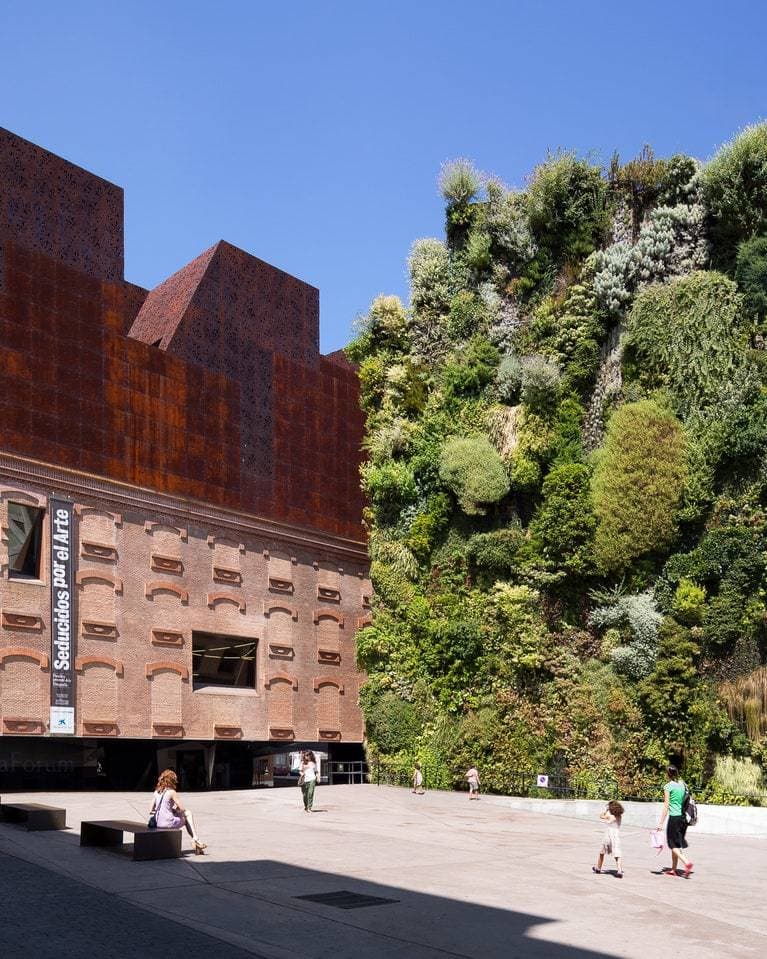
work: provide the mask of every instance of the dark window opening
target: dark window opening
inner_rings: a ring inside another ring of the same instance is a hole
[[[256,655],[257,641],[245,637],[229,636],[195,631],[192,635],[193,655],[193,688],[197,689],[209,686],[221,686],[243,688],[255,688],[256,676]]]
[[[32,579],[40,579],[41,567],[42,536],[44,509],[10,502],[8,508],[9,578]]]

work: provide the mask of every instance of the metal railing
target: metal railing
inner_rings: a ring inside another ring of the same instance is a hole
[[[551,796],[561,799],[570,799],[581,798],[585,793],[572,784],[567,774],[561,771],[551,773],[544,771],[537,771],[530,769],[516,770],[511,771],[508,794],[513,796],[528,797],[541,797]]]
[[[578,798],[578,792],[571,784],[567,776],[561,773],[546,774],[547,786],[543,787],[538,785],[540,772],[533,770],[510,770],[507,787],[502,792],[507,795],[526,796],[554,796],[558,798]],[[424,789],[464,790],[469,789],[464,775],[436,768],[427,764],[421,764]],[[414,770],[391,767],[376,761],[371,768],[370,781],[380,785],[389,785],[401,787],[411,787]]]
[[[528,768],[509,770],[507,783],[502,790],[488,788],[488,792],[501,792],[505,795],[532,798],[583,799],[588,798],[587,790],[571,780],[567,772],[560,770],[549,772]],[[413,768],[396,767],[377,761],[371,762],[357,761],[333,761],[326,764],[322,777],[327,769],[328,784],[365,784],[386,785],[408,788],[412,786]],[[436,767],[428,764],[421,764],[424,789],[464,790],[468,788],[463,776],[449,773],[443,768],[438,771]],[[616,795],[606,786],[605,799],[618,798],[625,801],[647,801],[647,796]],[[691,791],[697,796],[702,793],[702,784],[690,784]]]
[[[329,784],[360,784],[367,783],[405,787],[412,786],[413,769],[393,766],[377,761],[370,763],[362,760],[328,762],[323,769],[323,780],[327,774]],[[504,792],[509,795],[527,796],[532,795],[553,795],[559,798],[578,798],[579,793],[570,783],[565,774],[548,774],[548,785],[545,789],[538,786],[538,772],[527,769],[510,771],[508,788]],[[428,764],[422,764],[423,787],[427,789],[450,789],[446,781],[451,782],[453,789],[467,788],[462,776],[451,775]]]
[[[414,767],[408,769],[395,767],[377,761],[372,764],[370,781],[378,785],[388,785],[400,787],[412,787]],[[423,781],[423,788],[428,789],[444,789],[444,773],[440,777],[436,768],[427,764],[421,764],[421,770]]]

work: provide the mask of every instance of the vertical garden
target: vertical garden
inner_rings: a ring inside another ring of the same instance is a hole
[[[358,662],[368,677],[362,693],[370,754],[395,770],[419,759],[445,787],[460,781],[465,767],[476,762],[488,787],[506,792],[512,770],[562,772],[586,796],[651,796],[667,761],[675,758],[712,801],[760,802],[767,749],[767,287],[767,124],[747,128],[704,165],[684,154],[657,160],[649,148],[625,164],[615,157],[607,169],[563,151],[533,169],[523,190],[511,190],[462,159],[444,166],[439,183],[446,205],[445,239],[418,239],[409,256],[410,303],[386,295],[375,298],[346,353],[358,365],[367,424],[363,473],[375,597],[373,623],[358,635]]]

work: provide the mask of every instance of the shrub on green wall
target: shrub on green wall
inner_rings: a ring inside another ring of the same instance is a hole
[[[704,198],[708,213],[709,230],[714,246],[714,261],[725,268],[731,268],[734,264],[738,243],[767,232],[767,122],[747,127],[729,143],[725,144],[703,170],[702,179]]]
[[[748,314],[760,320],[764,319],[767,315],[767,236],[761,236],[752,240],[746,241],[739,246],[736,260],[735,277],[739,289],[743,295],[745,308]]]
[[[706,731],[699,729],[696,734],[696,708],[700,703],[700,679],[696,665],[699,649],[690,637],[689,631],[668,617],[661,626],[655,666],[653,670],[640,685],[640,700],[649,726],[666,756],[686,755]],[[688,767],[687,776],[692,772]]]
[[[390,691],[378,693],[372,685],[368,684],[361,689],[360,699],[365,717],[368,737],[375,742],[377,748],[385,753],[394,753],[412,750],[421,729],[421,724],[414,705]]]
[[[599,168],[578,157],[573,152],[561,151],[549,156],[545,162],[536,167],[527,190],[527,210],[531,227],[538,242],[550,251],[555,260],[565,259],[574,260],[588,255],[603,237],[608,221],[606,204],[607,184]]]
[[[486,533],[478,533],[469,538],[466,549],[466,556],[472,572],[476,574],[482,587],[490,585],[499,579],[508,578],[514,569],[519,551],[524,541],[524,534],[519,526],[494,530]]]
[[[579,577],[594,572],[594,537],[596,521],[591,505],[590,490],[591,471],[586,465],[575,463],[566,463],[551,470],[544,481],[542,489],[543,500],[530,525],[530,530],[535,550],[549,567],[564,570]]]
[[[521,364],[521,393],[523,402],[533,411],[544,413],[554,405],[559,395],[561,380],[561,372],[557,363],[543,356],[537,355],[523,357]]]
[[[713,272],[696,272],[666,284],[652,285],[638,296],[629,315],[626,326],[624,368],[628,379],[636,381],[647,389],[667,389],[676,407],[683,416],[714,401],[723,385],[745,361],[746,339],[741,298],[734,283],[721,274]]]
[[[623,570],[644,554],[664,551],[673,541],[676,531],[676,514],[685,475],[685,449],[681,425],[674,415],[654,401],[645,400],[623,406],[617,410],[609,421],[604,448],[597,460],[592,485],[594,509],[597,519],[595,550],[598,562],[605,571]]]
[[[440,478],[455,495],[462,509],[469,514],[482,514],[486,506],[502,499],[509,492],[509,479],[501,457],[485,436],[455,438],[447,442],[443,450],[439,466]]]
[[[378,512],[380,518],[386,522],[394,522],[403,507],[414,500],[417,492],[412,471],[407,464],[397,461],[389,461],[379,465],[369,461],[362,469],[362,485],[371,502]]]

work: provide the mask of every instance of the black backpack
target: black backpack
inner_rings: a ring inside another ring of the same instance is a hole
[[[695,826],[698,820],[698,809],[697,804],[692,794],[685,783],[685,791],[682,806],[682,810],[683,814],[686,818],[688,826]]]

